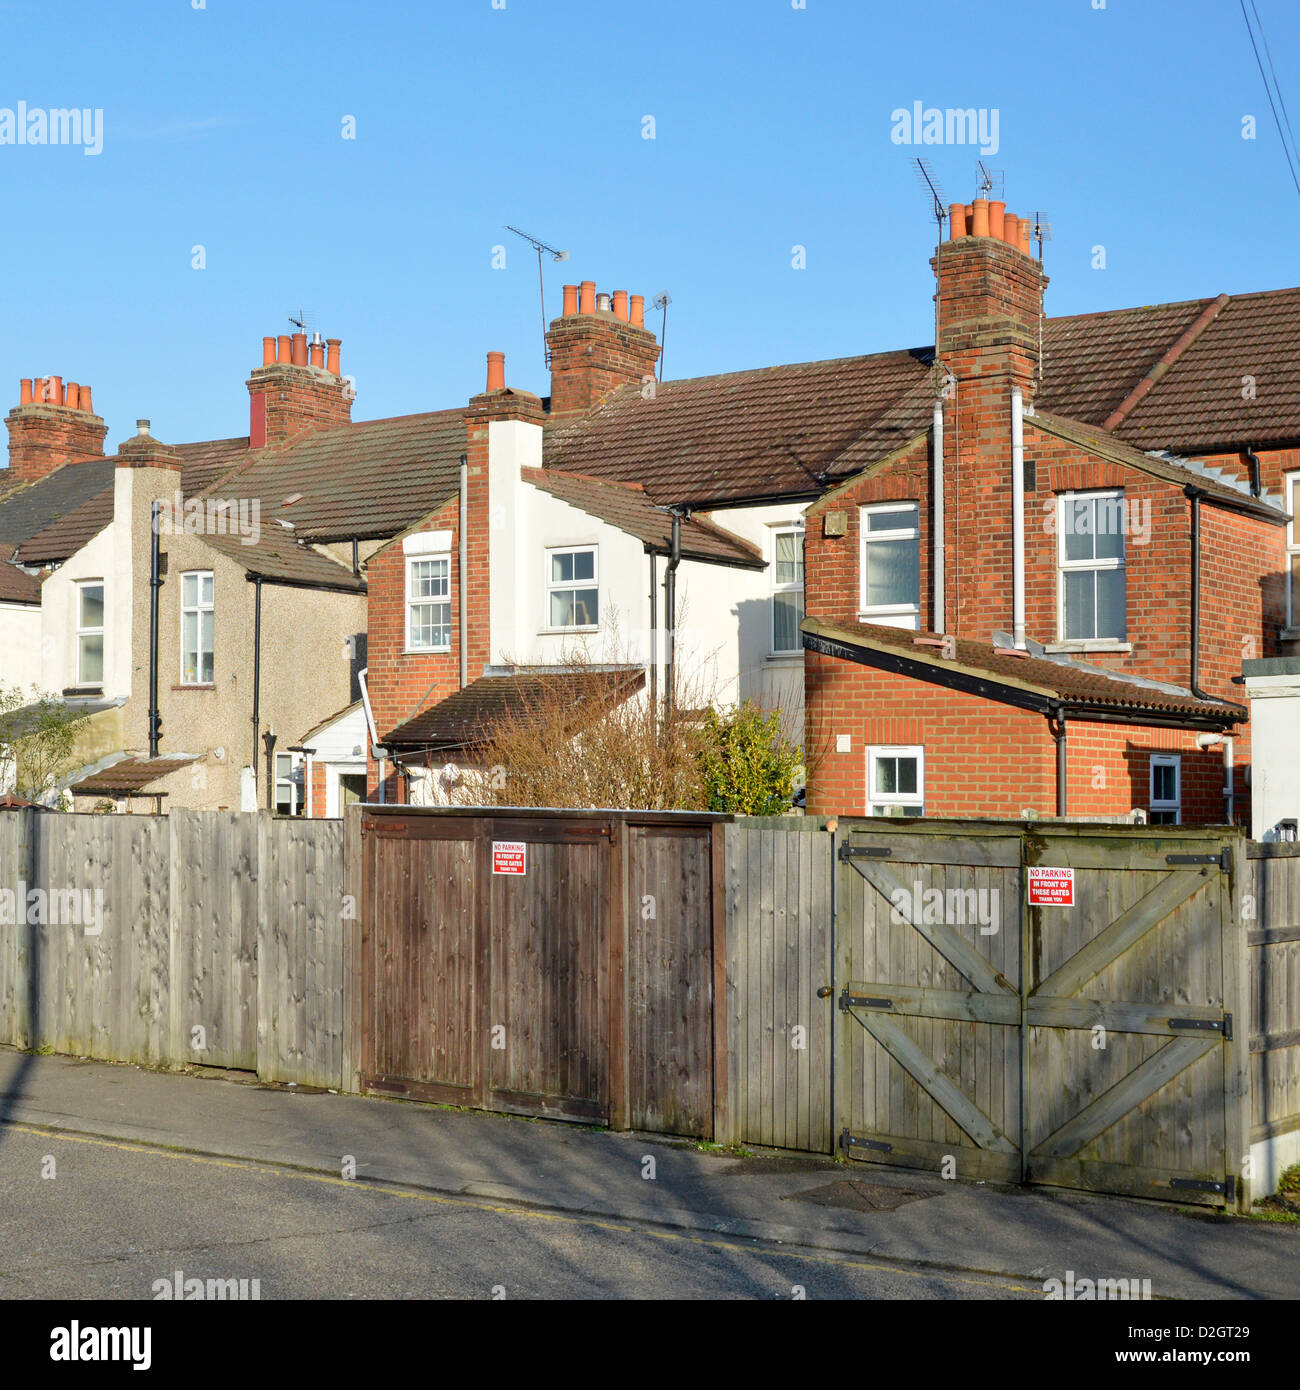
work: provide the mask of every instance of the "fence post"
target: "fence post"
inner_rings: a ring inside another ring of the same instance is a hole
[[[362,980],[361,939],[362,874],[361,803],[353,803],[343,810],[343,886],[344,900],[341,918],[343,978],[342,983],[342,1090],[360,1094],[362,1020],[361,1015]]]
[[[1251,1068],[1250,1064],[1251,992],[1247,915],[1243,912],[1244,898],[1251,889],[1244,832],[1237,831],[1230,846],[1230,870],[1221,917],[1221,937],[1223,957],[1223,1007],[1233,1018],[1232,1040],[1224,1040],[1225,1140],[1228,1161],[1235,1166],[1236,1210],[1242,1214],[1250,1213],[1252,1197],[1251,1133]]]
[[[733,1142],[729,1085],[727,933],[725,823],[714,823],[711,828],[711,891],[713,1031],[713,1141],[728,1146]]]

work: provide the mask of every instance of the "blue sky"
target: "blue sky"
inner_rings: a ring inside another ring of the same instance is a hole
[[[985,162],[1004,172],[1008,210],[1050,214],[1048,313],[1059,314],[1294,285],[1300,210],[1236,0],[1022,0],[805,0],[515,0],[356,4],[317,0],[100,0],[47,6],[1,3],[0,108],[103,108],[103,150],[0,145],[3,265],[0,408],[16,403],[19,377],[52,374],[91,383],[113,446],[145,415],[167,442],[247,433],[246,372],[260,362],[260,336],[289,330],[287,313],[303,305],[324,335],[343,338],[343,370],[357,378],[356,419],[458,405],[483,386],[486,350],[505,349],[509,384],[545,393],[535,254],[503,229],[509,221],[572,253],[565,265],[546,264],[548,315],[558,310],[564,280],[595,279],[600,289],[672,294],[665,361],[669,378],[929,343],[932,339],[932,226],[910,157],[926,155],[951,199],[974,197],[977,149],[894,144],[891,112],[914,104],[997,110],[999,148]],[[1293,0],[1257,0],[1284,91],[1300,117],[1300,33]],[[1241,138],[1245,115],[1257,118],[1257,139]],[[791,268],[794,246],[806,247],[806,269]],[[492,268],[496,245],[507,246],[506,269]],[[193,246],[203,246],[207,268],[192,269]],[[344,116],[355,117],[356,139],[342,139]]]

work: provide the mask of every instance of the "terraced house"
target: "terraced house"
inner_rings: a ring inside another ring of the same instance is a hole
[[[1045,316],[1046,277],[1021,220],[982,200],[952,208],[949,234],[935,251],[937,343],[868,355],[663,382],[640,296],[571,284],[548,332],[549,396],[508,386],[503,355],[489,352],[486,388],[463,405],[355,424],[335,341],[309,345],[303,335],[263,340],[263,364],[248,376],[248,435],[167,449],[145,432],[103,459],[104,428],[80,390],[29,383],[9,420],[13,486],[0,500],[0,622],[42,684],[94,709],[101,733],[73,790],[81,797],[167,793],[172,805],[267,806],[292,814],[333,815],[357,796],[423,803],[463,797],[492,720],[572,681],[574,652],[608,675],[608,699],[759,700],[804,741],[810,810],[827,813],[1133,817],[1182,823],[1246,819],[1253,750],[1242,671],[1295,653],[1300,632],[1300,370],[1289,351],[1300,326],[1300,290],[1288,289],[1059,318]],[[157,640],[150,642],[150,514],[180,490],[217,516],[258,519],[255,537],[205,528],[164,537]],[[157,657],[158,698],[150,697],[150,651]],[[151,747],[151,709],[163,723]]]

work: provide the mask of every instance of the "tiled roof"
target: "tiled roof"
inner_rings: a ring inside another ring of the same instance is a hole
[[[186,497],[202,492],[223,474],[248,457],[249,439],[245,437],[207,441],[172,446],[183,462],[181,488]]]
[[[14,547],[33,536],[90,498],[107,489],[111,495],[115,465],[111,459],[97,459],[63,466],[35,481],[12,490],[0,499],[0,546]]]
[[[661,383],[650,399],[635,384],[616,391],[591,419],[547,431],[546,465],[568,471],[642,483],[653,502],[722,502],[769,495],[812,495],[820,491],[821,480],[845,451],[895,409],[900,399],[928,375],[930,349],[790,365]]]
[[[361,593],[366,591],[366,581],[330,555],[296,539],[295,532],[286,529],[273,520],[268,523],[264,518],[256,542],[246,545],[238,534],[203,536],[204,542],[245,568],[247,573],[275,582]]]
[[[484,675],[408,720],[383,737],[382,744],[400,747],[462,748],[481,741],[495,719],[523,716],[544,701],[555,697],[573,705],[594,695],[613,704],[630,696],[644,683],[644,669],[627,666],[603,671],[531,668],[498,675]]]
[[[16,548],[15,559],[22,564],[39,565],[66,560],[113,521],[114,487],[110,484],[52,522]]]
[[[93,794],[126,795],[143,791],[157,780],[186,766],[195,759],[191,756],[152,759],[127,757],[109,767],[94,773],[71,785],[69,790],[82,795]]]
[[[275,517],[292,522],[300,538],[317,541],[390,537],[408,528],[458,492],[460,457],[465,450],[464,410],[455,409],[311,431],[283,445],[257,451],[237,470],[216,478],[207,489],[212,495],[261,499],[263,531]]]
[[[13,564],[0,560],[0,602],[40,605],[40,580],[35,576],[27,573]]]
[[[1014,654],[990,644],[954,638],[955,660],[943,659],[939,644],[946,639],[936,634],[841,620],[831,621],[808,618],[802,624],[806,647],[824,651],[818,641],[855,651],[905,659],[912,677],[947,685],[954,674],[989,678],[990,685],[1059,700],[1086,717],[1087,709],[1133,711],[1137,723],[1142,715],[1179,717],[1228,724],[1246,719],[1246,708],[1226,701],[1200,699],[1183,687],[1124,675],[1073,659]],[[988,698],[1003,698],[992,690]]]
[[[591,516],[596,517],[645,542],[655,553],[668,554],[671,540],[671,515],[650,501],[641,485],[594,478],[552,469],[525,467],[521,471],[525,481]],[[758,548],[697,513],[681,525],[682,556],[693,559],[762,569],[766,562]]]
[[[651,399],[636,386],[621,387],[588,419],[550,428],[544,454],[547,466],[643,484],[653,503],[740,501],[750,497],[810,495],[820,490],[818,479],[832,482],[860,471],[928,427],[932,411],[931,347],[660,383]],[[1300,440],[1300,359],[1292,348],[1300,333],[1300,288],[1230,297],[1114,428],[1114,437],[1140,450],[1206,453],[1244,442],[1257,446]],[[1052,415],[1100,427],[1216,301],[1205,299],[1044,320],[1043,376],[1035,404]],[[1255,382],[1254,401],[1242,397],[1247,376]]]

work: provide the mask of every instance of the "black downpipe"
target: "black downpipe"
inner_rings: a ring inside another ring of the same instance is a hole
[[[1261,462],[1257,455],[1248,447],[1244,450],[1250,471],[1250,488],[1252,497],[1259,498],[1262,494]]]
[[[1201,587],[1200,506],[1202,494],[1199,490],[1189,485],[1184,491],[1191,501],[1191,568],[1190,673],[1189,688],[1195,697],[1202,700],[1213,699],[1199,687],[1199,662]]]
[[[158,644],[160,572],[160,543],[159,539],[161,502],[155,499],[151,508],[150,618],[149,655],[149,696],[148,725],[149,757],[154,760],[159,754],[161,723],[158,699]]]
[[[351,543],[352,557],[352,572],[355,577],[359,577],[359,563],[358,540],[353,538]]]
[[[260,795],[258,791],[258,747],[260,732],[260,658],[262,603],[262,580],[259,576],[254,578],[255,588],[255,622],[254,643],[252,720],[253,732],[251,764],[254,774],[255,803],[260,807]]]
[[[674,510],[672,517],[670,556],[666,570],[665,583],[667,643],[667,655],[665,665],[665,684],[664,699],[666,712],[671,715],[673,711],[675,673],[676,621],[676,573],[681,557],[681,512]]]
[[[1056,745],[1056,817],[1062,819],[1068,815],[1068,737],[1064,707],[1058,703],[1054,708],[1050,729]]]

